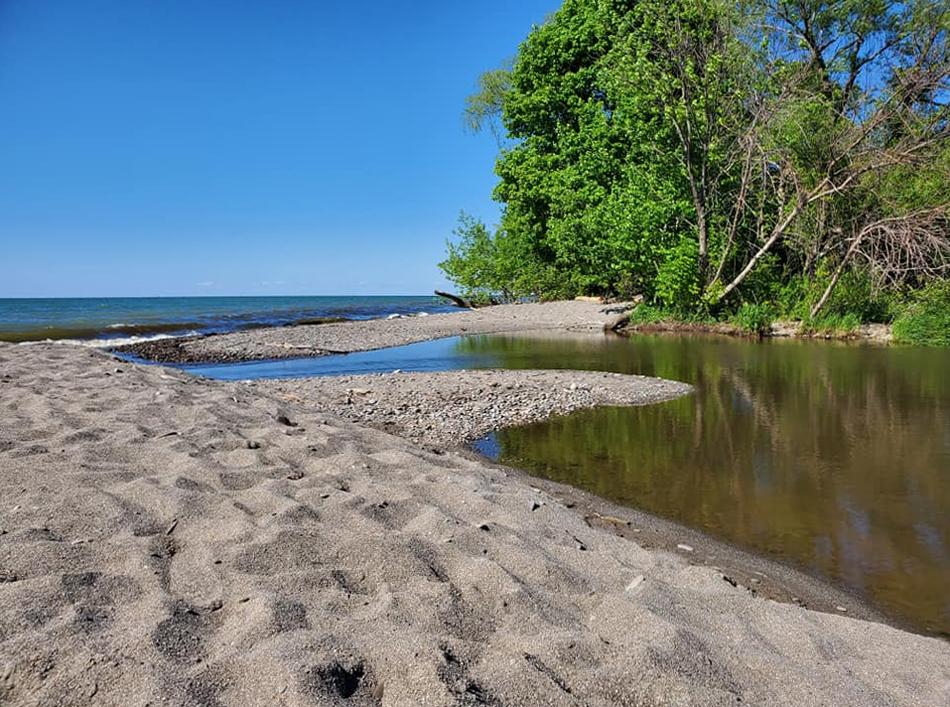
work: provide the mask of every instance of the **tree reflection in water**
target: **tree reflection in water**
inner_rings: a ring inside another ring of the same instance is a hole
[[[950,356],[938,349],[890,348],[797,341],[754,342],[714,337],[638,336],[630,339],[469,337],[458,341],[458,352],[492,366],[591,369],[659,376],[693,383],[695,395],[650,407],[595,409],[495,434],[499,460],[704,530],[732,542],[785,559],[854,588],[875,604],[926,631],[950,634],[950,417]]]

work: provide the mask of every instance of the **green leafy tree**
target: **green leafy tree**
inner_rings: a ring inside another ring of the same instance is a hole
[[[882,289],[909,290],[947,277],[950,260],[948,233],[950,98],[950,6],[926,0],[637,0],[565,0],[561,8],[528,35],[510,64],[483,75],[465,110],[466,123],[475,131],[490,125],[500,140],[495,197],[504,206],[496,233],[464,219],[442,268],[465,292],[503,299],[637,294],[682,316],[752,312],[745,302],[776,315],[779,309],[813,319],[827,306],[837,314],[884,318],[893,308]]]

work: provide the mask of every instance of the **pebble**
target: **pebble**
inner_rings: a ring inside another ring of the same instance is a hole
[[[290,393],[320,406],[320,411],[339,415],[352,421],[375,426],[430,446],[459,446],[480,438],[496,429],[535,422],[550,417],[601,404],[612,405],[634,404],[665,400],[689,391],[685,385],[660,381],[649,385],[639,378],[615,376],[605,380],[600,373],[545,371],[496,370],[431,373],[403,373],[397,378],[390,373],[346,377],[342,379],[327,378],[293,382],[267,381],[261,385],[278,393]]]
[[[280,413],[276,415],[276,421],[281,424],[290,427],[295,427],[297,423],[292,421],[286,414]]]
[[[631,592],[638,588],[645,580],[644,575],[636,575],[628,584],[625,589],[626,592]]]

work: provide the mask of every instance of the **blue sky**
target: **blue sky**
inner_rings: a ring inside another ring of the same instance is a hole
[[[498,207],[490,200],[496,144],[489,133],[473,136],[464,131],[460,114],[480,72],[509,58],[530,29],[558,6],[557,0],[494,0],[478,2],[245,2],[0,0],[0,243],[5,261],[0,296],[129,296],[257,294],[424,294],[445,283],[436,267],[461,208],[494,223]]]

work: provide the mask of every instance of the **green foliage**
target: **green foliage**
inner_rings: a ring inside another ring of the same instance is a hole
[[[900,342],[925,346],[950,346],[950,281],[945,280],[932,283],[913,295],[911,301],[894,321],[893,330],[894,339]]]
[[[857,317],[860,322],[888,322],[891,318],[891,310],[896,297],[886,290],[874,286],[871,276],[866,270],[855,269],[845,273],[839,281],[822,312],[840,315],[851,314]],[[822,282],[823,289],[826,283]]]
[[[776,315],[772,305],[744,302],[733,316],[732,321],[737,326],[750,333],[760,335],[766,335],[771,331],[771,327]]]
[[[655,298],[670,310],[682,314],[696,310],[701,288],[697,266],[698,252],[694,242],[684,239],[676,247],[666,251],[655,280]]]
[[[870,322],[888,323],[892,320],[894,310],[898,302],[898,295],[891,290],[875,286],[868,270],[856,269],[844,273],[821,312],[818,319],[833,322],[835,317],[854,315],[859,323]],[[812,319],[810,312],[827,286],[830,275],[823,267],[813,278],[798,275],[790,277],[777,287],[774,299],[778,315],[783,318],[805,322]]]
[[[473,132],[478,133],[488,124],[494,132],[498,130],[496,123],[500,117],[504,100],[506,95],[510,89],[511,81],[511,72],[507,67],[486,72],[479,77],[477,93],[467,96],[465,110],[463,116],[466,127]]]
[[[657,307],[643,303],[634,308],[630,315],[630,323],[634,325],[656,324],[668,321],[675,320],[675,316]]]
[[[859,328],[862,323],[858,315],[851,313],[845,314],[823,314],[816,317],[806,316],[802,318],[800,328],[801,333],[817,336],[824,336],[835,337],[852,334]]]
[[[496,242],[483,223],[462,212],[459,218],[459,225],[454,232],[457,242],[447,242],[448,256],[439,266],[451,279],[461,287],[464,295],[477,301],[489,299],[499,279],[497,269],[498,258]]]
[[[871,244],[881,233],[872,231],[859,257],[849,249],[864,225],[950,207],[950,144],[944,135],[921,143],[916,164],[892,158],[868,168],[870,157],[912,135],[926,136],[950,119],[939,91],[903,96],[889,118],[866,130],[863,122],[890,99],[921,47],[932,46],[929,62],[947,63],[950,13],[923,0],[809,1],[800,4],[767,0],[733,3],[722,0],[564,0],[561,8],[529,33],[509,65],[483,74],[465,108],[465,123],[476,132],[487,125],[505,137],[497,162],[494,198],[504,206],[496,232],[464,217],[441,268],[465,294],[482,299],[554,298],[588,294],[629,297],[640,295],[667,315],[696,320],[712,312],[758,332],[774,317],[794,318],[818,332],[849,331],[861,322],[889,321],[900,311],[897,290],[911,289],[940,274],[939,268],[921,273],[900,260],[886,273],[867,253],[894,253],[897,241]],[[843,174],[854,174],[846,189],[830,189],[828,198],[802,198]],[[792,219],[785,235],[763,255],[756,252],[785,217]],[[810,316],[830,282],[835,284],[815,319]]]

